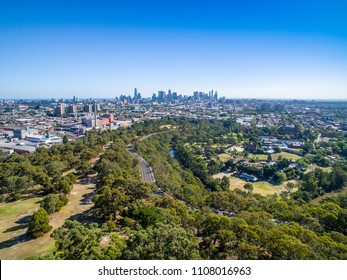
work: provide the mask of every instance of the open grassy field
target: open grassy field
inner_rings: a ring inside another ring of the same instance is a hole
[[[288,182],[288,181],[285,182],[280,185],[274,185],[268,182],[261,181],[263,182],[257,182],[253,183],[254,187],[254,191],[255,193],[259,193],[263,195],[273,194],[275,193],[279,194],[284,191],[285,191],[285,187]]]
[[[254,155],[250,155],[249,158],[255,158],[259,160],[260,161],[266,161],[268,157],[268,155],[262,154],[258,154]]]
[[[164,125],[160,126],[160,129],[165,129],[163,128],[171,129],[175,129],[178,127],[170,124],[166,124],[168,125]]]
[[[227,150],[234,151],[241,153],[245,150],[243,149],[245,148],[237,146],[233,146],[231,147]]]
[[[301,158],[302,157],[294,154],[292,154],[285,152],[280,152],[282,153],[275,154],[271,154],[272,160],[277,161],[280,156],[283,158],[290,160],[296,160]],[[268,155],[266,154],[253,154],[248,157],[250,158],[258,158],[259,161],[266,161],[268,157]]]
[[[0,259],[7,259],[1,254],[9,248],[16,245],[19,242],[26,239],[27,224],[33,212],[39,208],[39,203],[43,198],[34,197],[36,198],[31,198],[20,200],[14,202],[6,203],[1,204],[0,209]]]
[[[220,154],[219,153],[218,157],[220,161],[225,162],[232,158],[232,156],[228,154],[224,153]]]
[[[278,157],[281,156],[283,157],[281,158],[285,158],[289,160],[296,160],[301,158],[301,156],[285,152],[283,152],[276,154],[272,154],[273,161],[274,160],[278,160]]]
[[[231,145],[228,144],[214,144],[210,146],[213,148],[226,148]]]
[[[221,172],[219,173],[212,176],[212,177],[216,179],[219,178],[217,179],[221,179],[225,176],[230,177],[229,179],[233,178],[229,176],[233,175],[231,173]]]
[[[87,221],[91,218],[89,214],[93,205],[92,196],[95,189],[95,184],[88,181],[82,183],[74,184],[72,191],[68,196],[69,201],[67,205],[62,208],[59,212],[55,213],[50,216],[50,223],[53,227],[51,231],[38,239],[30,239],[26,234],[27,228],[27,224],[33,212],[39,208],[39,201],[43,198],[34,198],[22,201],[18,201],[6,204],[1,206],[0,211],[0,259],[22,259],[34,255],[41,255],[52,251],[54,247],[54,241],[50,236],[53,230],[63,225],[66,219],[71,219],[78,220],[82,222]]]
[[[270,195],[276,193],[280,194],[283,191],[285,191],[285,187],[288,182],[296,182],[293,180],[289,181],[287,181],[279,185],[274,185],[268,182],[262,181],[260,182],[256,182],[252,183],[254,187],[254,193],[258,193],[264,195]],[[237,188],[243,190],[245,189],[243,187],[247,182],[239,178],[233,176],[229,173],[219,173],[217,174],[212,177],[217,178],[221,178],[224,176],[228,176],[230,181],[230,189],[235,189]]]

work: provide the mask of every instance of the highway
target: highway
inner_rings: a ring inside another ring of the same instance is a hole
[[[143,181],[146,182],[150,182],[155,183],[155,178],[151,167],[136,151],[134,147],[135,146],[131,144],[127,146],[129,153],[138,159],[139,159],[140,163],[139,162],[139,167]]]

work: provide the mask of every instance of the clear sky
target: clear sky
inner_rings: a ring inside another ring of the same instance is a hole
[[[171,89],[180,93],[189,94],[196,90],[204,91],[217,90],[222,96],[241,98],[282,98],[347,99],[347,0],[314,1],[308,0],[265,0],[163,1],[102,1],[75,1],[71,0],[21,1],[12,0],[0,2],[0,98],[70,98],[74,95],[80,97],[114,97],[123,94],[132,94],[134,86],[145,96],[150,96],[154,91]]]

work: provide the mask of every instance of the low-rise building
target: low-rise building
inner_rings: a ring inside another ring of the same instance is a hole
[[[17,129],[13,130],[14,138],[23,139],[29,134],[36,134],[38,133],[38,129],[31,129],[28,127],[24,129]]]
[[[248,181],[256,182],[258,179],[258,178],[252,175],[250,175],[246,173],[241,173],[239,177]]]

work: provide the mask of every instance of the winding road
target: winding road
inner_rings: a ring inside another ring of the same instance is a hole
[[[149,182],[156,183],[155,178],[151,167],[136,151],[133,144],[129,144],[127,147],[128,150],[130,154],[138,159],[139,159],[140,163],[139,162],[139,167],[143,181],[145,182]]]

